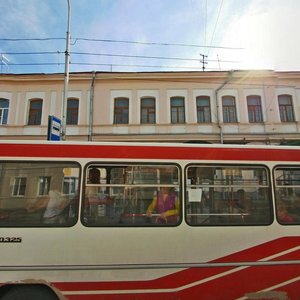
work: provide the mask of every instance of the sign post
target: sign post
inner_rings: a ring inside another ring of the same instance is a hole
[[[50,116],[49,114],[48,119],[48,133],[47,140],[52,141],[60,141],[61,135],[61,120],[58,118],[54,116]]]

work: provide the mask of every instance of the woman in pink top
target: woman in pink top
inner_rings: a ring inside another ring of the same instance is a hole
[[[165,224],[172,224],[177,223],[178,220],[179,204],[178,198],[175,192],[169,187],[162,187],[155,197],[154,198],[148,208],[146,213],[148,217],[152,217],[153,212],[155,211],[157,215],[156,222],[156,223]]]

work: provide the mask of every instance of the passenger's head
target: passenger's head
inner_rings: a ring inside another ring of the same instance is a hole
[[[164,194],[168,194],[174,191],[175,190],[171,187],[161,187],[160,189],[160,193]]]
[[[94,184],[99,184],[100,182],[100,172],[98,168],[94,167],[89,170],[89,179],[88,177],[89,183]]]

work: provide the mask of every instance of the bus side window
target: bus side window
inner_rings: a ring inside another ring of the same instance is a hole
[[[212,165],[191,165],[186,170],[187,185],[186,215],[188,224],[196,226],[240,225],[261,224],[259,225],[270,224],[272,220],[271,214],[272,210],[270,194],[270,185],[266,168],[262,167],[254,167],[234,165],[230,166],[222,165],[218,166]]]
[[[274,171],[275,183],[276,214],[278,222],[283,225],[300,224],[300,167],[292,166],[294,167],[286,166],[288,167],[283,166],[281,167],[276,167]]]
[[[39,226],[37,227],[48,226],[70,226],[75,223],[78,210],[78,196],[79,168],[76,164],[72,163],[38,162],[6,162],[0,164],[1,171],[0,184],[0,226],[5,227],[26,226],[30,227]]]
[[[92,164],[87,167],[85,191],[83,223],[87,226],[146,226],[177,225],[177,221],[166,224],[160,224],[154,221],[158,219],[158,213],[155,206],[151,212],[152,218],[148,209],[153,200],[157,195],[159,191],[166,187],[174,189],[174,195],[177,195],[179,190],[179,171],[178,167],[174,165],[126,164]],[[89,175],[91,170],[96,173],[100,172],[100,181],[94,184]]]

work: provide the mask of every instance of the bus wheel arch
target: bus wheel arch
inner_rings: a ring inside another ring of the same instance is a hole
[[[42,283],[32,283],[28,284],[22,283],[10,283],[5,285],[0,288],[0,300],[32,300],[30,299],[38,300],[60,300],[65,299],[61,294],[48,284]]]

